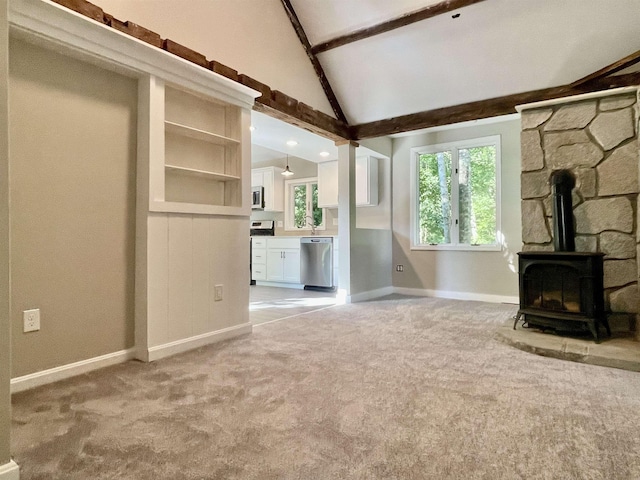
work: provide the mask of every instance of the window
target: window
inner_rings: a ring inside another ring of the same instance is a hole
[[[317,178],[307,178],[303,179],[290,180],[285,182],[286,193],[285,218],[285,230],[311,230],[312,223],[317,230],[325,230],[324,219],[324,209],[318,207],[318,191]]]
[[[412,215],[411,228],[411,248],[417,249],[499,250],[500,208],[500,136],[494,136],[452,143],[414,148],[411,152],[412,173],[411,186]]]

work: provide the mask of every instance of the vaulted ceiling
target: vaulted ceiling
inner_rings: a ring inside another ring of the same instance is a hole
[[[628,83],[622,77],[602,82],[606,72],[571,87],[571,83],[631,55],[618,75],[640,70],[640,0],[415,0],[281,0],[322,82],[338,119],[342,114],[357,138],[487,116],[498,106],[496,113],[508,113],[516,104]],[[640,76],[636,75],[629,81],[640,84]],[[554,87],[565,87],[564,91],[548,90]]]
[[[640,0],[228,0],[190,0],[188,9],[178,0],[98,0],[106,11],[86,0],[52,0],[80,13],[261,92],[253,109],[334,140],[356,140],[514,113],[516,105],[640,83]],[[314,83],[314,70],[321,86]],[[332,108],[336,118],[327,114]]]

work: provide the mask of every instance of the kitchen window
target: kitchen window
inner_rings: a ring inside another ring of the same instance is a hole
[[[290,180],[285,182],[285,230],[312,230],[312,224],[316,230],[325,230],[324,220],[326,216],[323,208],[318,207],[318,185],[317,178],[310,178]]]
[[[411,149],[411,249],[454,250],[500,250],[500,135],[451,143],[420,147]]]

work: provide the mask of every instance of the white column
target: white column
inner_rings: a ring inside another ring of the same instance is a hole
[[[352,141],[336,142],[338,149],[338,223],[339,245],[339,296],[348,302],[350,301],[352,277],[352,262],[351,249],[356,227],[355,186],[355,150],[358,144]]]
[[[17,465],[10,458],[10,432],[11,410],[10,383],[11,373],[11,333],[10,310],[10,250],[9,195],[9,132],[8,99],[8,0],[0,0],[0,480],[16,480],[20,477]]]

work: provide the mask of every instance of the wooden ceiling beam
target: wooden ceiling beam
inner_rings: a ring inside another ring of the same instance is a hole
[[[311,45],[292,5],[289,0],[280,0],[294,29],[311,63],[335,115],[337,119],[345,124],[349,124],[333,90],[317,57],[311,50]]]
[[[640,62],[640,50],[639,50],[599,70],[576,81],[571,84],[572,87],[577,87],[602,78],[606,77],[622,70],[639,62]]]
[[[310,51],[314,55],[351,43],[415,23],[430,18],[447,13],[485,0],[445,0],[436,4],[430,5],[422,9],[408,13],[388,21],[383,22],[373,26],[360,29],[355,31],[313,46]]]
[[[515,107],[519,105],[597,91],[626,86],[640,85],[640,72],[594,80],[588,84],[575,87],[568,85],[526,92],[427,111],[397,117],[353,126],[350,129],[354,140],[377,137],[426,128],[451,124],[516,113]]]
[[[254,109],[335,141],[352,140],[382,136],[396,133],[514,113],[516,105],[620,87],[640,85],[640,72],[623,75],[603,76],[611,74],[618,64],[627,63],[625,67],[621,67],[617,71],[633,64],[637,52],[610,66],[608,72],[579,85],[569,85],[506,96],[392,118],[349,127],[346,123],[315,109],[280,92],[271,90],[270,87],[214,60],[209,61],[201,54],[168,39],[162,39],[158,34],[131,22],[118,20],[87,0],[52,0],[63,6],[136,38],[209,69],[230,79],[248,86],[260,92],[261,96],[256,99]]]

